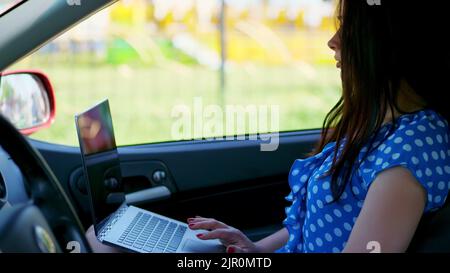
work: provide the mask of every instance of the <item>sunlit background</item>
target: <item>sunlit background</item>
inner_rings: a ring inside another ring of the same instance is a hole
[[[38,69],[47,74],[54,85],[57,105],[56,121],[51,127],[31,136],[37,139],[71,145],[78,144],[73,116],[105,98],[109,97],[117,141],[121,145],[168,141],[172,140],[171,129],[174,119],[170,114],[176,105],[184,104],[192,108],[194,97],[202,97],[204,104],[233,105],[280,105],[280,130],[287,131],[320,128],[326,114],[337,101],[340,95],[340,77],[333,58],[333,53],[327,46],[327,42],[335,32],[334,7],[336,1],[316,0],[201,0],[121,0],[75,27],[9,69]]]

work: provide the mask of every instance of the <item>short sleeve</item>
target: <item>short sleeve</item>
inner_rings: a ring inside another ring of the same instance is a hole
[[[441,207],[445,203],[450,187],[450,158],[449,129],[447,121],[439,116],[428,113],[424,113],[413,118],[409,117],[401,120],[398,129],[383,142],[373,149],[361,165],[359,169],[359,174],[362,179],[363,186],[368,189],[378,175],[385,170],[395,167],[402,166],[408,169],[411,173],[424,188],[427,194],[427,200],[425,212],[432,211]]]

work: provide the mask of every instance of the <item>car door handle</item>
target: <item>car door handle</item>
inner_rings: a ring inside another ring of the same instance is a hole
[[[149,203],[170,198],[171,194],[170,190],[165,186],[158,186],[150,188],[127,194],[126,195],[126,203],[129,205],[138,205],[144,203]]]

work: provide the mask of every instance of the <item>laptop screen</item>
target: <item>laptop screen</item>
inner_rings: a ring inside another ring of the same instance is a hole
[[[108,100],[105,100],[75,117],[78,136],[82,157],[85,179],[89,196],[94,227],[97,235],[103,221],[112,213],[118,209],[125,199],[121,179],[120,164],[116,146],[111,115]]]
[[[112,122],[108,101],[106,100],[102,102],[83,113],[78,115],[77,122],[81,151],[85,156],[115,150],[116,148]]]

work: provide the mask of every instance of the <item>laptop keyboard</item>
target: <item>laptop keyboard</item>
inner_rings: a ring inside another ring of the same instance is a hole
[[[163,253],[161,252],[171,253],[175,252],[179,246],[187,228],[176,223],[157,217],[158,216],[138,212],[138,213],[120,237],[118,242],[128,246],[148,252]]]

